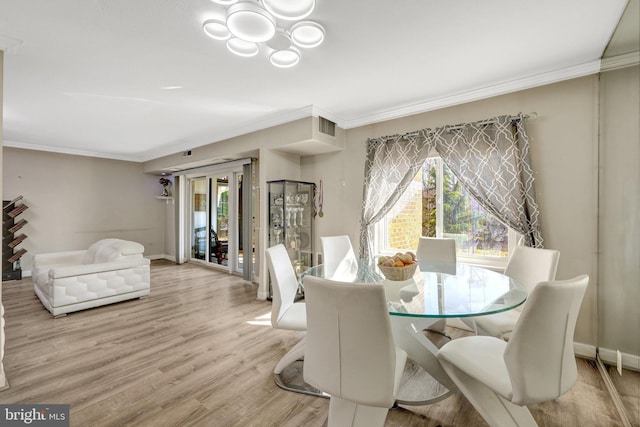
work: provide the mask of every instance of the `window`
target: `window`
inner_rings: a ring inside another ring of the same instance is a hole
[[[379,253],[394,253],[398,251],[415,250],[420,236],[452,238],[456,239],[457,254],[459,261],[503,267],[508,259],[509,245],[515,245],[518,235],[499,221],[482,207],[463,187],[452,172],[440,158],[429,158],[417,174],[407,190],[383,220],[378,223],[376,234],[376,245]]]

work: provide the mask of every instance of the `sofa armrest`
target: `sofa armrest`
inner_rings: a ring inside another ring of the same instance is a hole
[[[114,271],[150,265],[150,260],[146,258],[135,258],[137,259],[115,261],[95,264],[84,264],[69,266],[54,266],[49,271],[49,277],[56,279],[91,274],[101,273],[110,271]]]
[[[82,263],[82,260],[87,250],[76,250],[74,251],[70,251],[36,254],[33,257],[33,267],[40,268],[47,265],[77,265]]]

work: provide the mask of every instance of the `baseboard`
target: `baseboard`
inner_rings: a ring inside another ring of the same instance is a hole
[[[578,342],[574,342],[573,346],[575,355],[582,358],[591,359],[595,360],[596,358],[597,350],[595,346]]]
[[[622,352],[622,368],[635,371],[640,371],[640,356]],[[613,366],[617,366],[617,351],[615,350],[603,348],[599,348],[598,351],[599,356],[602,361]]]
[[[157,254],[155,255],[149,255],[144,257],[150,260],[153,260],[164,259],[169,261],[176,262],[175,256],[164,254]]]

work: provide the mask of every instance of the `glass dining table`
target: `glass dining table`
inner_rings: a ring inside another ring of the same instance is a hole
[[[357,260],[343,263],[331,271],[327,271],[323,265],[313,267],[302,273],[301,282],[304,287],[304,276],[315,276],[334,281],[384,285],[395,344],[406,351],[414,367],[418,366],[420,371],[408,375],[406,387],[401,387],[397,400],[399,404],[422,405],[436,402],[445,398],[457,388],[442,368],[436,356],[438,348],[423,332],[440,319],[447,318],[469,318],[492,314],[513,309],[524,303],[527,295],[524,285],[505,275],[489,269],[464,263],[439,263],[419,262],[414,275],[407,280],[395,281],[386,279],[374,261]]]

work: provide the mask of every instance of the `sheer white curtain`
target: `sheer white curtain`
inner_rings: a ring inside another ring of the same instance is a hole
[[[406,189],[433,147],[467,190],[481,205],[509,227],[524,236],[524,245],[543,248],[538,207],[535,198],[534,180],[529,153],[529,138],[526,133],[524,114],[515,117],[501,116],[477,122],[416,131],[408,134],[382,137],[369,140],[367,148],[360,241],[360,257],[368,259],[373,255],[373,226],[383,218]]]

